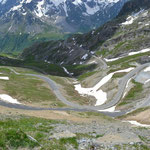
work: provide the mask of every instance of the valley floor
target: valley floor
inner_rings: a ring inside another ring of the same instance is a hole
[[[111,112],[107,112],[109,107],[114,105],[110,98],[102,105],[94,106],[97,100],[91,96],[91,102],[89,101],[89,96],[84,95],[84,97],[78,93],[73,85],[74,79],[55,76],[45,76],[29,69],[6,67],[1,67],[0,70],[1,74],[0,83],[1,100],[0,105],[1,122],[2,126],[0,130],[2,136],[0,138],[0,146],[3,149],[19,149],[25,147],[28,149],[60,149],[64,150],[83,149],[117,149],[115,150],[124,149],[137,149],[148,150],[150,145],[150,129],[148,124],[150,124],[149,115],[149,107],[143,109],[139,106],[146,107],[143,105],[148,105],[147,98],[135,107],[129,105],[122,107],[125,105],[116,105],[117,110],[113,109]],[[116,71],[116,75],[109,70],[111,77],[108,78],[109,75],[104,78],[104,75],[100,76],[99,72],[95,71],[95,73],[82,81],[82,85],[94,86],[94,84],[89,82],[92,78],[94,78],[101,81],[95,87],[99,90],[104,90],[107,94],[110,89],[110,87],[106,85],[108,84],[119,89],[121,87],[117,87],[120,77],[125,76],[126,82],[133,76],[149,66],[149,63],[142,66],[144,67],[139,66],[129,70],[129,73],[124,69]],[[127,85],[132,89],[136,84],[134,83]],[[19,134],[14,138],[13,132],[17,132]],[[122,89],[126,89],[126,83],[125,83]],[[128,110],[131,113],[124,115]],[[117,94],[117,90],[115,90],[113,95]],[[101,113],[100,112],[94,112],[101,109]],[[130,88],[127,92],[127,96],[130,91]],[[112,93],[107,97],[112,96]],[[18,142],[13,145],[17,140]],[[15,125],[17,121],[18,125]],[[108,107],[104,107],[108,105]]]

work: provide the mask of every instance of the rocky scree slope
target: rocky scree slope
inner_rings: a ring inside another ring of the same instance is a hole
[[[116,18],[109,22],[105,24],[96,30],[92,30],[91,32],[81,35],[78,34],[74,35],[66,40],[58,41],[52,41],[38,44],[24,50],[24,51],[21,55],[21,59],[30,59],[39,61],[44,61],[49,63],[66,64],[83,64],[87,60],[95,53],[99,55],[102,55],[106,57],[115,57],[119,55],[130,51],[134,51],[149,47],[149,23],[148,25],[149,19],[149,1],[145,1],[139,0],[143,3],[139,7],[139,1],[133,0],[135,1],[128,2],[123,8],[120,13]],[[135,7],[131,13],[126,11],[134,5]],[[125,25],[123,24],[128,21],[132,21],[132,23]],[[142,44],[141,42],[142,39]]]

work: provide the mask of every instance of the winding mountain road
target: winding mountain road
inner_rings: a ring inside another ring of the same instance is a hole
[[[119,84],[118,88],[118,92],[117,93],[112,100],[102,105],[98,106],[94,106],[82,105],[76,104],[67,100],[61,93],[57,85],[54,81],[47,77],[42,75],[30,74],[24,74],[22,75],[33,76],[39,78],[43,80],[48,83],[51,89],[59,100],[63,103],[67,105],[73,107],[71,108],[48,108],[32,107],[24,105],[7,103],[2,101],[0,101],[0,105],[5,106],[11,108],[21,109],[28,110],[51,110],[66,111],[70,111],[70,110],[83,112],[88,111],[95,111],[107,109],[114,106],[119,102],[123,95],[126,88],[126,85],[129,79],[131,78],[145,68],[149,66],[150,66],[150,63],[146,63],[146,64],[141,65],[137,67],[133,70],[124,76]],[[120,116],[125,114],[130,110],[127,110],[123,112],[100,112],[112,117]],[[145,100],[145,104],[142,104],[142,106],[145,106],[146,104],[150,104],[150,96],[149,98]],[[14,73],[19,75],[20,73],[17,72],[11,68],[10,70],[14,72]]]

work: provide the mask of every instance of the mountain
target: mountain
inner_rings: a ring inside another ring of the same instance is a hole
[[[43,61],[51,63],[62,64],[83,64],[95,53],[109,58],[118,56],[123,55],[130,51],[136,51],[145,48],[150,47],[149,42],[149,25],[150,27],[149,18],[150,13],[149,8],[150,1],[146,0],[145,1],[139,0],[133,0],[126,3],[118,16],[114,19],[105,24],[96,30],[92,30],[91,32],[81,35],[74,35],[66,40],[62,41],[52,42],[54,41],[42,43],[33,46],[27,49],[25,49],[20,58],[28,59],[32,59],[38,61]],[[134,8],[132,12],[131,8]],[[141,42],[139,42],[142,41],[142,45]]]
[[[2,42],[0,44],[0,51],[19,51],[26,47],[27,47],[33,43],[53,39],[62,39],[67,34],[79,32],[86,32],[91,29],[96,28],[115,17],[119,12],[123,5],[127,0],[82,0],[84,1],[78,0],[20,0],[0,0],[0,38]],[[17,46],[21,44],[23,46]]]
[[[116,16],[122,7],[123,5],[127,0],[83,0],[85,1],[77,0],[24,0],[20,1],[18,0],[14,0],[13,2],[10,0],[1,0],[0,3],[0,10],[1,24],[7,25],[7,30],[8,28],[10,32],[13,32],[18,31],[17,26],[25,25],[26,26],[22,29],[27,33],[29,32],[33,34],[37,33],[42,32],[44,27],[47,25],[51,25],[56,26],[62,30],[63,31],[67,32],[88,31],[89,29],[97,27]],[[10,23],[9,25],[7,24]]]
[[[134,1],[136,0],[132,0],[130,1],[124,5],[119,14],[119,15],[123,15],[128,14],[134,12],[140,11],[142,9],[146,9],[150,8],[150,4],[149,0],[145,0],[141,1],[142,0],[138,0]]]

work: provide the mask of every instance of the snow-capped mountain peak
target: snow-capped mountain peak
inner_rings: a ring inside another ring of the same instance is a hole
[[[56,26],[63,31],[71,32],[82,31],[87,31],[94,28],[99,26],[116,16],[119,12],[123,5],[127,0],[12,0],[0,0],[0,19],[7,20],[11,20],[9,21],[15,20],[18,22],[16,19],[20,18],[22,21],[22,19],[27,21],[30,25],[35,22],[33,21],[39,19],[39,21],[37,22],[42,22],[47,24]],[[28,17],[28,20],[24,19]],[[30,24],[28,21],[30,20]],[[30,16],[30,19],[29,18],[28,16]]]
[[[6,0],[0,0],[0,3],[3,5],[8,1]]]

